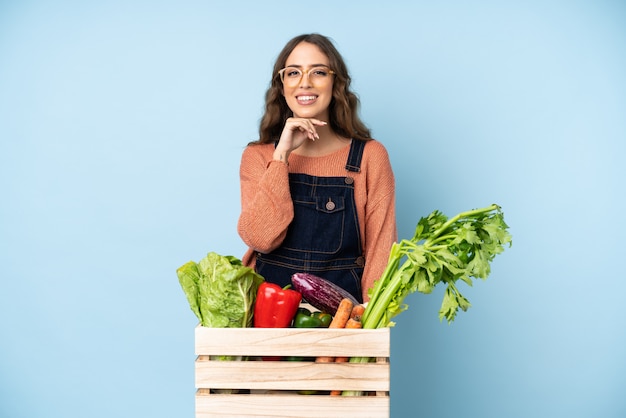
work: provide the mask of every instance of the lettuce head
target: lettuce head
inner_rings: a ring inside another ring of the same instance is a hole
[[[206,257],[198,262],[190,261],[177,269],[177,275],[181,286],[187,298],[191,309],[199,319],[201,325],[207,327],[251,327],[255,300],[258,288],[265,279],[252,269],[243,265],[240,259],[232,256],[223,256],[210,251]]]

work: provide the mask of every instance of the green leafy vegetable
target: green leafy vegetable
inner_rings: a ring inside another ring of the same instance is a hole
[[[459,291],[456,285],[457,281],[461,280],[471,286],[473,278],[486,279],[490,272],[490,263],[496,255],[504,251],[505,244],[512,245],[512,238],[500,207],[494,204],[489,207],[463,212],[450,219],[438,211],[434,211],[428,217],[419,219],[413,238],[394,243],[391,250],[387,267],[368,294],[370,298],[362,318],[362,327],[368,329],[380,328],[395,325],[390,319],[409,308],[403,301],[407,295],[416,291],[427,294],[432,292],[439,283],[447,285],[439,313],[440,320],[447,319],[448,323],[453,322],[459,309],[465,311],[470,307],[470,303]],[[367,357],[351,357],[350,363],[366,363],[372,360]],[[341,396],[354,396],[363,395],[360,391],[343,391]]]
[[[232,256],[222,256],[210,251],[199,263],[190,261],[177,269],[177,276],[189,303],[191,309],[199,319],[201,325],[207,327],[251,327],[254,308],[254,303],[258,288],[264,279],[252,269],[244,266],[240,260]]]
[[[485,208],[463,212],[450,219],[438,211],[434,211],[428,217],[419,219],[413,238],[394,243],[391,250],[388,264],[383,274],[370,291],[370,300],[362,318],[363,328],[379,328],[393,325],[392,318],[408,308],[402,301],[407,295],[416,291],[430,294],[439,283],[447,285],[439,313],[440,321],[445,317],[449,324],[454,320],[459,309],[466,311],[470,306],[469,301],[462,295],[457,287],[457,281],[461,280],[471,286],[473,278],[486,279],[490,273],[490,263],[496,255],[504,251],[505,244],[512,245],[512,238],[500,207],[495,204]]]

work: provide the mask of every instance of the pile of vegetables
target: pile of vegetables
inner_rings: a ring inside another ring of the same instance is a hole
[[[369,292],[370,299],[360,319],[363,328],[370,329],[393,326],[392,318],[407,309],[404,299],[413,292],[430,293],[441,283],[446,287],[439,314],[440,320],[454,321],[459,310],[467,311],[471,304],[461,293],[457,285],[459,280],[471,286],[475,278],[486,279],[491,272],[490,264],[497,255],[504,251],[505,246],[513,243],[500,206],[493,204],[488,207],[462,212],[451,218],[436,210],[419,220],[413,237],[393,244],[385,271]],[[320,277],[307,273],[296,273],[291,278],[293,289],[284,289],[269,283],[252,269],[245,267],[239,259],[211,252],[198,263],[190,261],[176,271],[191,308],[204,327],[289,327],[294,319],[301,301],[305,301],[321,312],[335,316],[341,301],[348,298],[353,307],[359,305],[355,298],[342,288]],[[298,323],[312,322],[303,320]]]
[[[293,327],[304,328],[327,328],[336,314],[343,299],[349,300],[351,307],[359,305],[355,298],[343,289],[333,283],[322,278],[308,273],[295,273],[292,278],[294,289],[290,289],[291,285],[284,288],[269,282],[253,270],[244,266],[240,260],[232,256],[224,256],[211,252],[198,263],[190,261],[177,269],[179,281],[191,308],[203,327],[242,327],[281,328]],[[302,306],[303,295],[306,295],[306,301],[312,309]]]

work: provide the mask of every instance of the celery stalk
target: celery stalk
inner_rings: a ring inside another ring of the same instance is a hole
[[[431,293],[438,284],[443,283],[447,286],[439,313],[440,320],[446,319],[449,323],[453,322],[459,309],[465,311],[471,306],[469,302],[459,291],[456,283],[459,279],[472,286],[472,278],[486,279],[490,273],[490,264],[496,255],[504,251],[504,245],[512,246],[512,238],[508,231],[500,206],[493,204],[487,207],[462,212],[449,219],[437,210],[428,216],[419,220],[413,237],[393,244],[386,268],[369,293],[370,298],[362,318],[362,328],[373,329],[395,325],[391,319],[408,308],[404,301],[405,297],[414,292]],[[352,357],[350,363],[366,363],[371,360],[366,357]],[[343,391],[342,396],[359,396],[361,392],[351,391]]]
[[[440,283],[445,283],[447,287],[439,314],[441,321],[445,317],[449,324],[454,320],[459,309],[466,311],[470,306],[469,302],[459,291],[455,284],[459,278],[471,286],[473,278],[486,279],[490,272],[490,263],[496,255],[504,251],[504,245],[513,243],[500,207],[494,204],[487,207],[463,212],[449,219],[439,211],[435,211],[418,222],[413,238],[394,243],[390,252],[388,264],[382,276],[375,284],[370,293],[370,299],[362,319],[363,328],[371,329],[394,325],[392,318],[408,308],[403,302],[407,295],[416,291],[429,294]]]

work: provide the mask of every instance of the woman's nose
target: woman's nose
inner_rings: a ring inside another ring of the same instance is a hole
[[[300,82],[300,87],[302,88],[306,88],[311,87],[310,77],[310,73],[306,72],[303,72]]]

